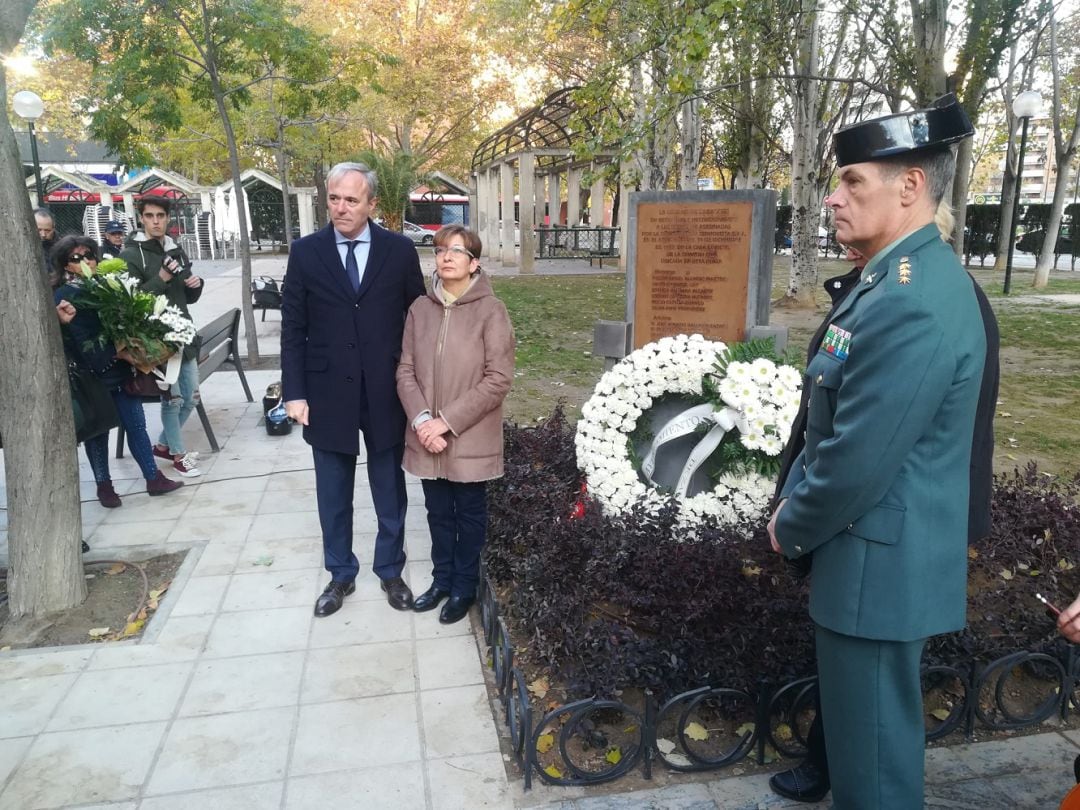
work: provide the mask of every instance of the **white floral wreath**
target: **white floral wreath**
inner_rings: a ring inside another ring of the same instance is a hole
[[[656,449],[667,441],[709,428],[691,453],[673,493],[679,505],[679,524],[688,529],[710,519],[724,526],[760,520],[772,496],[774,480],[744,466],[735,472],[723,471],[715,478],[712,490],[688,496],[689,479],[729,432],[736,429],[748,460],[775,461],[785,444],[800,401],[801,372],[763,357],[746,363],[730,359],[727,345],[695,334],[663,338],[631,353],[602,376],[591,398],[584,404],[575,439],[579,468],[585,473],[588,491],[608,514],[620,514],[639,503],[654,512],[673,495],[660,489],[652,480]],[[657,397],[667,394],[680,394],[703,401],[658,428],[649,452],[638,467],[630,456],[629,436]],[[711,377],[713,398],[708,397],[704,380]]]

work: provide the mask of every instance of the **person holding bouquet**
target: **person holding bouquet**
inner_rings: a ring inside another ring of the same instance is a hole
[[[189,320],[188,306],[198,301],[203,291],[203,280],[191,272],[191,261],[176,242],[167,234],[170,219],[171,201],[163,196],[147,196],[136,202],[142,228],[128,239],[119,257],[127,263],[128,272],[140,281],[140,289],[154,295],[163,296]],[[202,474],[197,464],[197,453],[185,451],[181,429],[199,402],[199,379],[197,349],[192,343],[184,347],[178,378],[162,401],[161,409],[162,431],[153,449],[154,456],[169,461],[176,473],[184,477],[195,477]]]
[[[475,598],[479,577],[479,562],[487,531],[486,482],[503,475],[502,405],[513,380],[515,337],[505,305],[494,294],[488,277],[480,270],[481,239],[462,225],[448,225],[434,236],[436,272],[430,293],[413,302],[406,321],[401,356],[396,375],[397,391],[410,425],[406,430],[403,469],[422,479],[432,544],[433,584],[414,601],[413,610],[419,612],[432,610],[449,597],[438,618],[445,625],[465,617]]]
[[[179,488],[184,484],[165,477],[158,469],[153,456],[141,400],[124,393],[123,384],[135,374],[126,350],[118,351],[113,343],[103,338],[104,330],[101,318],[95,308],[87,305],[87,286],[97,269],[97,246],[91,238],[80,236],[65,236],[54,246],[51,256],[52,271],[51,280],[56,305],[66,302],[74,305],[73,310],[65,308],[64,316],[71,319],[65,328],[67,349],[71,356],[92,372],[109,390],[128,438],[132,453],[147,482],[147,493],[152,496],[161,495]],[[108,432],[86,440],[84,448],[97,484],[97,497],[102,506],[113,509],[122,505],[112,483],[108,458]]]

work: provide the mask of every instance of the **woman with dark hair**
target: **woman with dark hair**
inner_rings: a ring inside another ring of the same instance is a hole
[[[473,603],[479,579],[480,554],[486,538],[486,482],[503,474],[502,404],[513,379],[515,339],[507,310],[494,294],[489,280],[480,268],[481,241],[475,233],[457,224],[443,227],[434,237],[436,268],[431,291],[413,303],[407,317],[396,379],[398,393],[408,420],[403,468],[422,479],[432,543],[433,583],[427,591],[415,599],[413,609],[418,612],[432,610],[449,597],[438,618],[444,625],[462,620]]]
[[[154,460],[141,400],[125,393],[122,386],[135,373],[124,352],[117,352],[113,346],[99,344],[102,327],[97,312],[79,305],[84,276],[82,270],[84,263],[93,273],[97,266],[97,244],[86,236],[65,236],[52,249],[50,281],[54,289],[54,299],[57,304],[67,301],[75,305],[75,314],[66,327],[66,347],[71,357],[98,378],[111,394],[121,423],[127,435],[132,454],[145,476],[148,495],[162,495],[184,485],[166,478],[158,469]],[[108,432],[86,440],[84,447],[97,484],[97,497],[102,506],[112,509],[121,506],[121,501],[112,484],[108,458]]]

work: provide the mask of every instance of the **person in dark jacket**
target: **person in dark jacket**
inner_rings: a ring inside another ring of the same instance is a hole
[[[110,392],[127,436],[134,457],[147,482],[147,493],[152,496],[164,494],[180,487],[183,483],[167,479],[157,468],[152,452],[141,401],[128,395],[121,386],[135,373],[122,352],[118,353],[113,346],[99,344],[102,327],[97,312],[79,305],[83,280],[82,267],[84,263],[93,272],[97,265],[97,246],[91,238],[82,236],[66,236],[54,246],[51,259],[55,303],[69,302],[74,305],[74,314],[66,312],[71,321],[66,325],[67,350],[75,360],[91,371]],[[84,446],[97,486],[97,497],[102,506],[113,509],[122,505],[112,483],[108,457],[108,432],[86,440]]]
[[[142,228],[128,239],[120,256],[128,265],[128,272],[140,280],[142,290],[157,295],[163,295],[190,320],[189,306],[200,299],[203,289],[203,280],[191,272],[191,262],[182,249],[166,234],[172,202],[166,197],[151,196],[140,199],[137,204]],[[163,429],[153,449],[154,456],[169,461],[175,472],[183,477],[194,477],[202,474],[197,465],[197,453],[185,451],[181,429],[199,402],[197,348],[194,343],[184,348],[179,376],[162,402],[161,415]]]
[[[119,258],[124,247],[125,235],[125,230],[122,223],[115,220],[110,220],[106,225],[104,231],[104,239],[100,247],[100,257],[104,260],[114,258]]]
[[[990,531],[990,501],[992,496],[993,414],[997,398],[999,378],[999,336],[997,322],[988,300],[978,284],[972,279],[986,335],[987,350],[977,410],[971,455],[968,536],[969,542],[985,537]],[[815,716],[806,738],[807,752],[804,761],[794,768],[774,774],[768,781],[772,790],[782,796],[804,802],[819,802],[826,796],[830,788],[829,772],[820,699],[815,696]],[[808,346],[808,362],[813,358],[835,311],[858,281],[867,260],[850,247],[846,258],[854,263],[853,269],[844,275],[827,280],[824,285],[832,301],[831,307]],[[783,453],[780,472],[771,509],[775,509],[792,464],[803,448],[809,387],[804,387],[799,413],[792,427],[789,442]],[[943,240],[949,241],[954,222],[949,205],[943,202],[939,207],[935,220]],[[803,574],[810,572],[811,556],[788,561]]]

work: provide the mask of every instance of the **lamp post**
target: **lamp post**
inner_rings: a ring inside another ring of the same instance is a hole
[[[28,123],[35,180],[35,184],[38,207],[44,205],[44,197],[37,146],[34,122],[41,117],[44,111],[44,106],[42,100],[35,92],[24,90],[16,93],[12,99],[14,112]]]
[[[1037,92],[1029,90],[1018,94],[1013,101],[1012,107],[1013,115],[1021,120],[1022,126],[1015,185],[1013,209],[1010,227],[1003,293],[1007,295],[1010,291],[1013,258],[1021,201],[1021,190],[1024,166],[1024,159],[1029,121],[1039,110],[1042,100]]]

